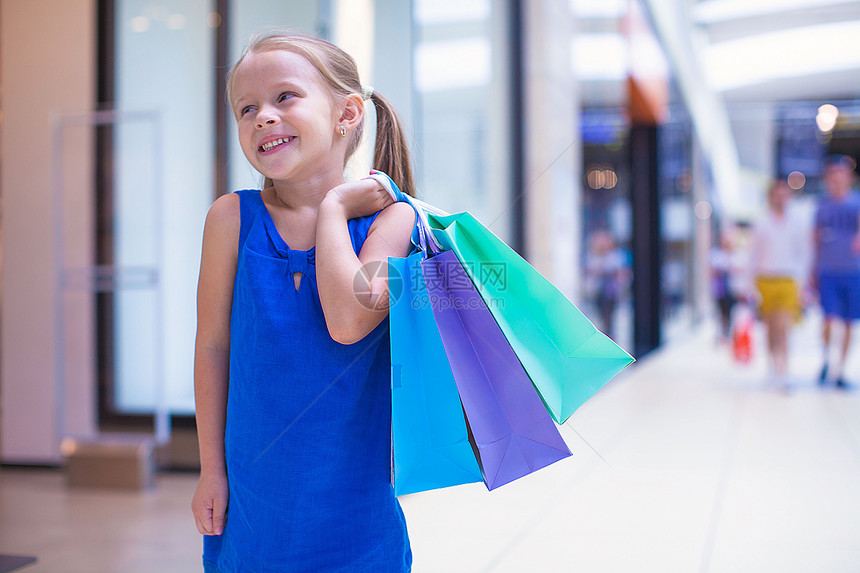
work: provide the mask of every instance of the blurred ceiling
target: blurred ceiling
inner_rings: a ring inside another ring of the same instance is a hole
[[[661,31],[665,45],[667,34],[675,37],[687,57],[692,58],[699,70],[686,69],[697,79],[704,81],[727,102],[755,102],[797,100],[839,100],[860,99],[860,0],[642,0],[650,5],[652,14],[659,8],[669,7],[674,16]],[[621,30],[621,22],[629,7],[627,0],[568,0],[579,23],[571,54],[576,75],[586,83],[582,96],[585,104],[622,105],[626,94],[620,86],[629,68],[627,45]]]
[[[860,0],[700,0],[691,7],[693,34],[698,36],[702,63],[708,83],[728,101],[840,100],[860,98]]]

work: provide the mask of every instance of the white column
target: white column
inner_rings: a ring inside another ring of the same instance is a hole
[[[579,107],[577,89],[570,60],[570,43],[573,32],[573,18],[568,2],[524,2],[524,16],[525,148],[525,218],[526,258],[567,296],[575,302],[579,287],[578,275],[581,228],[581,146],[578,115]]]

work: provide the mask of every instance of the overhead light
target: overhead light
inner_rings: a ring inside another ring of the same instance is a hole
[[[167,28],[175,30],[183,29],[186,23],[186,19],[184,15],[177,13],[170,15],[167,20]]]
[[[617,185],[618,179],[616,172],[611,168],[595,168],[589,171],[586,177],[587,182],[590,188],[595,189],[612,189]]]
[[[697,218],[704,221],[710,219],[713,212],[713,208],[710,202],[702,200],[697,203],[694,208],[694,212]]]
[[[603,187],[604,183],[604,177],[602,169],[592,169],[587,175],[587,181],[589,186],[593,189],[599,189]]]
[[[570,44],[571,63],[575,76],[581,81],[622,81],[629,74],[629,44],[625,37],[617,33],[599,33],[587,34],[576,34]]]
[[[606,169],[604,172],[604,189],[611,189],[615,187],[618,181],[617,174],[611,169]]]
[[[824,133],[827,133],[833,130],[836,124],[839,113],[838,108],[831,104],[824,104],[819,107],[816,117],[816,123],[820,131]]]
[[[148,30],[150,26],[150,19],[145,16],[138,16],[131,19],[130,24],[131,28],[133,32],[144,32]]]
[[[790,188],[794,190],[799,190],[805,185],[806,179],[805,175],[799,171],[792,171],[787,177],[787,182]]]

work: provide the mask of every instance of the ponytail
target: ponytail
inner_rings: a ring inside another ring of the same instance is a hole
[[[373,168],[388,174],[403,193],[414,197],[415,185],[412,170],[411,160],[401,119],[389,101],[378,93],[372,92],[371,99],[375,104],[377,120],[376,140],[374,147]]]

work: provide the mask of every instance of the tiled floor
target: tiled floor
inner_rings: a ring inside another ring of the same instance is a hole
[[[649,357],[626,372],[578,411],[561,430],[575,456],[490,493],[479,484],[402,497],[409,525],[417,573],[560,571],[591,572],[727,573],[860,572],[860,394],[818,389],[812,382],[818,364],[817,321],[813,318],[794,333],[796,388],[789,395],[766,387],[760,335],[754,363],[746,367],[733,363],[725,348],[716,349],[707,327]],[[65,490],[60,472],[1,469],[0,474],[0,553],[35,554],[40,561],[22,572],[198,572],[200,545],[188,508],[195,481],[193,475],[160,475],[156,490],[143,494]],[[860,348],[857,344],[848,372],[860,383]]]

